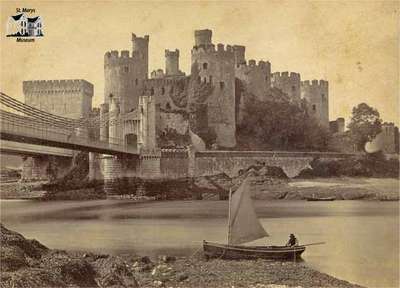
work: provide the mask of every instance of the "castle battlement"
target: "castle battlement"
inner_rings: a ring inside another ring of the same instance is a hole
[[[257,64],[256,60],[251,59],[251,60],[248,61],[248,64],[245,62],[241,64],[237,64],[236,68],[240,70],[242,69],[249,70],[256,70],[256,69],[264,71],[270,71],[271,63],[268,61],[259,60]]]
[[[117,51],[118,50],[114,50],[106,52],[104,58],[105,64],[110,64],[114,63],[115,64],[130,61],[134,59],[137,54],[136,52],[131,53],[127,50]]]
[[[300,73],[293,72],[289,72],[285,71],[286,72],[276,72],[272,73],[272,81],[287,81],[291,80],[294,81],[300,81]]]
[[[196,56],[208,54],[214,54],[216,57],[221,58],[229,58],[234,57],[234,53],[233,49],[231,45],[225,45],[220,43],[218,44],[217,45],[217,49],[216,49],[214,44],[212,44],[205,46],[194,46],[191,52],[192,56]]]
[[[315,80],[315,79],[310,82],[309,80],[302,81],[301,84],[302,88],[315,87],[328,88],[329,82],[325,80]]]
[[[174,50],[176,51],[171,51],[167,49],[165,49],[165,57],[179,57],[179,50],[177,49]]]
[[[177,83],[181,83],[182,79],[189,79],[189,77],[183,76],[181,77],[172,77],[156,78],[148,79],[144,81],[145,88],[146,87],[157,87],[168,86],[173,85]]]
[[[164,78],[165,76],[163,69],[156,69],[158,70],[153,70],[151,73],[151,79],[157,79]]]
[[[69,79],[67,80],[39,80],[23,81],[23,92],[27,94],[31,93],[44,92],[54,93],[61,92],[79,92],[83,91],[93,97],[93,84],[85,80],[81,79]]]

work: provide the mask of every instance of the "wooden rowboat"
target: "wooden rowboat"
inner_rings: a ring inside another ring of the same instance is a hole
[[[247,243],[265,237],[269,236],[260,222],[255,212],[250,193],[250,181],[247,176],[233,195],[231,189],[229,195],[228,226],[228,239],[227,244],[222,244],[210,242],[203,240],[203,247],[204,255],[208,258],[237,259],[252,259],[259,258],[273,260],[295,260],[299,258],[306,248],[305,246],[323,244],[321,243],[313,243],[304,245],[286,246],[247,246],[239,244]]]
[[[304,246],[251,246],[233,245],[229,245],[214,243],[203,241],[203,248],[205,256],[210,258],[235,259],[253,259],[258,258],[272,260],[292,260],[299,259],[302,253],[305,251],[306,247]]]

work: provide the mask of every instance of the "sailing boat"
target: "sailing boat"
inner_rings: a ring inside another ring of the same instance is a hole
[[[203,239],[203,248],[205,256],[212,258],[235,259],[250,259],[259,258],[275,260],[294,259],[300,258],[300,255],[305,251],[306,247],[304,246],[244,246],[239,244],[241,244],[269,236],[259,221],[256,215],[250,194],[250,180],[248,176],[234,194],[230,190],[229,197],[228,244],[221,244],[208,242]]]

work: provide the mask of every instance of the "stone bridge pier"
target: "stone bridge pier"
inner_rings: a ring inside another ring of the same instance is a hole
[[[61,178],[67,174],[73,167],[73,157],[63,157],[47,155],[39,155],[37,156],[23,157],[23,166],[21,178],[22,181],[48,181],[57,179]]]

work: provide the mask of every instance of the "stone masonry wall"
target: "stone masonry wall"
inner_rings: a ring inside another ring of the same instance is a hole
[[[274,166],[281,167],[288,177],[296,177],[303,169],[307,168],[312,160],[317,157],[324,158],[340,158],[347,157],[347,154],[335,153],[280,152],[259,152],[255,151],[251,152],[225,151],[211,151],[209,152],[199,152],[195,153],[195,176],[216,175],[214,174],[224,173],[231,177],[237,176],[240,170],[245,169],[252,165],[260,164],[264,164],[268,166]]]

